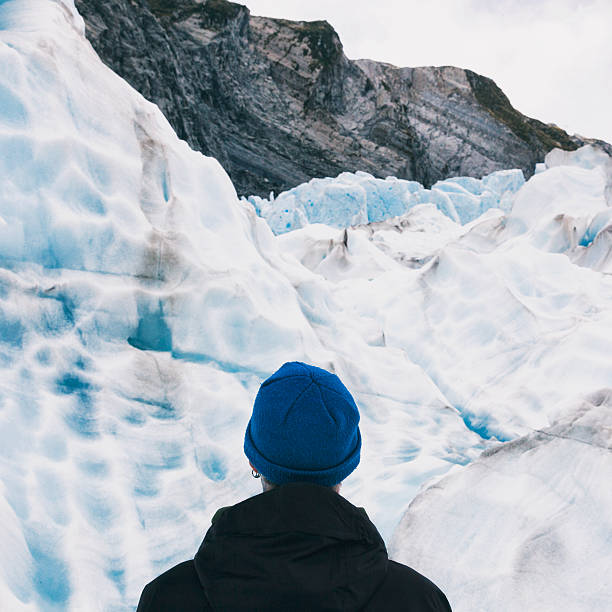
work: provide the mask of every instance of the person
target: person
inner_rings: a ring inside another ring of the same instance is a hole
[[[194,559],[180,564],[161,575],[143,589],[137,612],[178,611],[184,612],[213,610],[232,611],[363,611],[450,612],[451,608],[445,596],[437,586],[413,569],[389,559],[383,540],[363,509],[354,506],[339,494],[341,483],[358,466],[362,441],[359,426],[359,411],[349,391],[334,373],[299,362],[289,362],[261,384],[244,438],[244,450],[254,477],[261,477],[263,493],[217,512]]]

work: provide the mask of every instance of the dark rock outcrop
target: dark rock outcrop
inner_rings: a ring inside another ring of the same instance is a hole
[[[530,177],[535,164],[552,148],[575,149],[587,141],[517,112],[492,80],[456,67],[399,68],[370,60],[348,60],[336,33],[326,21],[302,22],[251,16],[246,7],[222,0],[76,0],[76,5],[86,23],[87,36],[104,62],[160,107],[180,137],[196,149],[217,158],[230,175],[240,195],[278,193],[317,176],[334,176],[343,171],[363,170],[381,178],[390,175],[419,181],[428,186],[440,179],[458,175],[480,176],[498,169],[519,167]]]

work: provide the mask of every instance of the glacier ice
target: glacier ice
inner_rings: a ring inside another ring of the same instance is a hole
[[[489,450],[469,466],[444,478],[413,501],[396,530],[391,550],[398,560],[411,563],[432,578],[448,595],[455,612],[497,609],[502,606],[504,610],[595,610],[609,608],[612,565],[610,552],[612,528],[612,490],[604,484],[612,480],[612,389],[604,389],[574,405],[564,407],[559,418],[550,426]]]
[[[258,214],[264,217],[275,234],[282,234],[305,226],[312,223],[321,223],[338,228],[343,228],[380,221],[402,215],[416,205],[431,203],[455,222],[463,224],[473,220],[491,208],[499,208],[507,213],[511,209],[514,196],[525,181],[521,170],[501,170],[484,177],[480,180],[468,177],[456,177],[437,182],[428,190],[417,182],[389,177],[379,180],[366,172],[344,173],[335,178],[314,179],[268,200],[255,195],[248,198]]]
[[[14,610],[132,610],[143,585],[157,573],[193,555],[216,509],[258,492],[241,451],[243,433],[259,383],[285,361],[298,358],[336,371],[354,394],[361,410],[364,445],[361,466],[342,487],[348,499],[365,507],[388,541],[406,506],[423,486],[473,463],[484,449],[551,427],[565,402],[580,402],[612,381],[612,276],[608,161],[582,150],[548,166],[523,185],[523,175],[511,170],[476,179],[452,178],[426,190],[416,183],[355,173],[312,182],[271,201],[241,201],[217,162],[192,151],[175,135],[161,113],[102,64],[84,38],[82,24],[70,0],[11,0],[0,3],[0,512],[0,608]],[[575,559],[569,556],[549,578],[558,586]],[[527,454],[520,463],[539,473]],[[451,600],[462,595],[454,585]]]

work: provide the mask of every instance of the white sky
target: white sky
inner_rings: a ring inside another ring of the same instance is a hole
[[[452,65],[471,69],[496,81],[518,111],[548,123],[555,123],[567,131],[612,142],[612,0],[235,0],[248,6],[252,14],[306,20],[327,19],[338,32],[346,54],[351,59],[366,58],[384,61],[400,66]]]

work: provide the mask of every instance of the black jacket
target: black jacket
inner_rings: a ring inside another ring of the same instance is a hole
[[[362,611],[451,612],[445,596],[434,584],[411,568],[389,560],[381,537],[363,509],[357,508],[331,489],[310,484],[288,484],[258,495],[217,513],[193,561],[186,561],[164,573],[144,588],[137,612],[184,612],[216,610],[231,612],[262,611]]]

